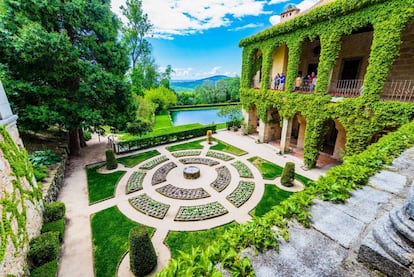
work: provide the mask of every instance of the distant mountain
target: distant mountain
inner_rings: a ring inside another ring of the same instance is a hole
[[[176,91],[177,92],[189,91],[193,91],[196,87],[202,85],[204,81],[211,81],[216,82],[223,79],[229,78],[228,76],[222,75],[217,75],[206,78],[195,80],[171,80],[170,83],[170,87]]]

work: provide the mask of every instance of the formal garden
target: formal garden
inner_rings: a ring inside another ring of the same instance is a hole
[[[146,226],[151,237],[160,229],[168,229],[167,235],[161,241],[153,242],[156,251],[160,242],[168,246],[172,259],[208,245],[212,241],[219,239],[227,231],[253,218],[262,216],[283,201],[289,198],[294,193],[283,189],[280,183],[283,167],[218,139],[213,137],[210,145],[204,137],[165,146],[159,146],[149,150],[143,150],[138,153],[124,155],[117,159],[119,164],[116,170],[106,170],[105,163],[95,164],[87,167],[88,190],[90,205],[99,205],[117,198],[123,198],[128,204],[119,204],[99,211],[91,216],[95,276],[114,276],[129,249],[127,229],[136,226]],[[199,169],[199,175],[194,178],[186,178],[184,172],[189,166]],[[304,186],[311,185],[311,180],[296,173],[296,177]],[[110,218],[111,223],[105,223]]]

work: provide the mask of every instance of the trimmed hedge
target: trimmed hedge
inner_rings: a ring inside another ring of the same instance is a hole
[[[62,219],[65,217],[65,210],[66,212],[65,206],[63,202],[53,202],[53,203],[46,205],[44,210],[43,215],[44,223],[46,223]]]
[[[281,180],[281,184],[284,186],[288,187],[292,187],[293,186],[295,170],[295,164],[292,162],[286,162],[285,166],[282,173]]]
[[[191,139],[191,138],[204,136],[209,129],[216,133],[216,124],[208,125],[196,129],[188,130],[157,136],[139,139],[126,141],[122,141],[114,142],[113,146],[114,150],[117,154],[122,153],[143,149],[149,148],[155,146],[179,141]]]
[[[46,223],[42,226],[41,233],[51,232],[51,231],[60,233],[59,234],[59,241],[62,242],[64,237],[65,227],[65,220],[66,219],[62,218],[55,221],[50,222]]]
[[[32,239],[29,244],[29,250],[27,255],[28,259],[34,267],[38,267],[42,265],[58,258],[60,249],[59,234],[58,232],[48,232],[40,235]]]
[[[106,159],[106,167],[108,170],[112,170],[117,168],[118,164],[118,163],[113,150],[112,149],[108,149],[105,151]]]
[[[157,257],[153,245],[149,236],[147,228],[142,226],[138,226],[130,230],[129,234],[130,248],[130,266],[131,270],[135,275],[139,277],[144,276],[150,273],[154,269],[157,264]]]
[[[55,259],[38,267],[32,270],[31,269],[30,276],[33,277],[53,277],[57,276],[58,270],[58,263],[57,259]]]

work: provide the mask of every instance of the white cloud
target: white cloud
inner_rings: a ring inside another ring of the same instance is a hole
[[[264,26],[263,25],[262,23],[258,24],[252,23],[248,23],[250,24],[247,24],[243,26],[238,27],[230,29],[228,30],[231,31],[237,31],[241,30],[255,28]]]
[[[193,68],[189,67],[187,68],[173,68],[174,72],[172,72],[171,77],[176,80],[183,79],[187,79],[192,76],[192,74]]]
[[[277,4],[287,2],[290,0],[272,0],[268,3],[269,5],[273,4]]]
[[[269,20],[272,25],[276,25],[276,24],[280,23],[280,15],[274,15],[270,17]]]
[[[245,16],[255,16],[268,13],[263,10],[267,1],[243,0],[143,0],[142,5],[144,12],[147,13],[151,22],[154,26],[154,37],[171,38],[175,35],[187,35],[192,34],[213,28],[230,26],[234,18],[241,18]],[[113,11],[120,15],[119,5],[125,5],[125,0],[112,0]]]

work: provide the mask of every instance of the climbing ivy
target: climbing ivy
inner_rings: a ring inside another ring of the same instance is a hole
[[[10,165],[11,169],[11,185],[4,184],[1,188],[3,197],[0,201],[1,208],[2,206],[0,228],[0,262],[3,261],[9,240],[12,241],[15,251],[14,255],[18,255],[20,251],[28,241],[28,236],[26,228],[26,201],[32,202],[38,209],[42,197],[41,190],[33,179],[33,170],[26,151],[18,148],[6,130],[4,126],[0,126],[0,157],[4,158]],[[17,224],[17,230],[12,230],[14,220]]]
[[[259,118],[266,122],[268,108],[273,107],[277,108],[281,118],[289,118],[299,113],[306,118],[307,124],[304,146],[304,162],[309,167],[313,167],[316,163],[321,147],[321,140],[324,134],[323,122],[330,119],[336,119],[344,126],[347,135],[346,148],[346,154],[354,154],[359,153],[366,148],[375,134],[385,128],[395,128],[412,119],[412,105],[406,104],[394,104],[378,102],[389,71],[398,54],[401,41],[401,35],[408,23],[414,20],[414,6],[411,0],[337,0],[310,11],[284,23],[276,25],[257,34],[240,41],[239,46],[243,47],[243,55],[241,89],[241,101],[246,110],[256,106]],[[367,26],[373,26],[374,32],[370,55],[364,81],[364,90],[362,96],[357,99],[350,99],[337,104],[329,103],[331,97],[326,95],[329,83],[330,75],[337,61],[341,47],[341,37]],[[294,80],[298,71],[304,41],[311,41],[319,38],[321,46],[320,60],[318,66],[318,76],[315,92],[312,96],[292,93]],[[288,62],[285,93],[269,91],[270,70],[273,62],[272,57],[274,50],[281,45],[286,45],[288,49]],[[252,65],[254,55],[260,50],[263,56],[262,73],[262,82],[260,90],[250,90],[251,82],[255,69]],[[387,119],[386,124],[378,118]],[[402,117],[395,116],[394,111]]]

